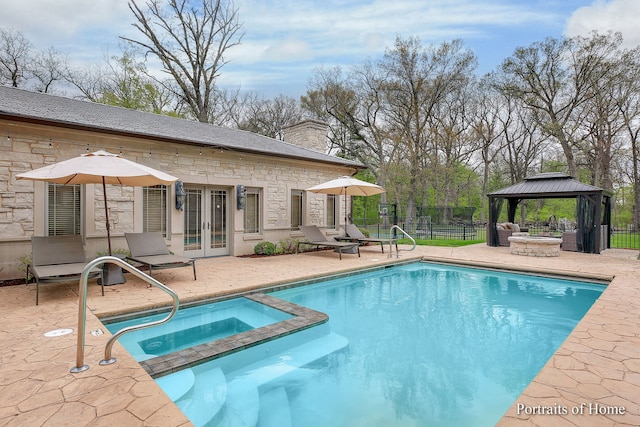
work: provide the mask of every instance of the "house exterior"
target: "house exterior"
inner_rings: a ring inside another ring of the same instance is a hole
[[[324,153],[327,127],[318,121],[307,121],[285,130],[285,142],[248,132],[213,126],[208,124],[0,86],[0,280],[21,277],[21,269],[31,251],[30,236],[62,234],[80,234],[84,237],[86,253],[91,257],[106,253],[107,245],[102,185],[66,186],[16,179],[17,174],[90,152],[104,150],[173,175],[180,180],[176,185],[147,187],[107,185],[107,198],[113,250],[127,250],[124,232],[161,231],[173,253],[191,257],[250,255],[258,242],[276,242],[303,237],[296,227],[302,224],[315,224],[325,228],[328,235],[341,233],[341,197],[309,193],[304,189],[343,175],[352,175],[365,166]]]

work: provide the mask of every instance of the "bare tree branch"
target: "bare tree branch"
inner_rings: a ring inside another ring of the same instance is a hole
[[[190,109],[193,116],[203,122],[215,122],[216,81],[223,66],[228,63],[224,55],[227,50],[240,43],[243,36],[237,10],[231,1],[215,0],[201,0],[197,5],[195,1],[181,0],[153,0],[147,1],[145,11],[134,0],[130,0],[129,7],[137,22],[132,25],[145,37],[142,41],[125,37],[121,38],[142,48],[160,61],[163,71],[170,75],[177,85],[178,90],[176,94]]]
[[[14,87],[20,87],[28,79],[27,75],[31,60],[31,43],[25,38],[21,32],[15,32],[0,28],[0,84],[10,83]]]

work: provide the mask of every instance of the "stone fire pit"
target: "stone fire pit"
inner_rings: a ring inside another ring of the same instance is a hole
[[[560,252],[560,244],[562,243],[562,239],[558,238],[538,236],[529,236],[524,235],[520,236],[512,236],[508,237],[510,244],[510,252],[517,255],[541,257],[550,257],[559,256]]]

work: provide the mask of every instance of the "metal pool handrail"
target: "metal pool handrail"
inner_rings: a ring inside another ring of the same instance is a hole
[[[115,362],[117,360],[111,356],[111,350],[114,343],[119,337],[125,333],[162,324],[170,320],[179,309],[179,299],[177,294],[170,288],[148,275],[117,257],[111,256],[104,256],[95,259],[86,265],[80,277],[79,296],[78,329],[77,349],[76,366],[69,371],[72,373],[78,373],[89,369],[89,366],[84,364],[84,345],[86,321],[86,291],[88,283],[89,272],[97,266],[106,263],[110,263],[115,264],[128,271],[151,285],[155,286],[168,293],[173,299],[173,307],[168,316],[157,321],[132,326],[124,328],[116,333],[110,338],[105,347],[105,359],[99,362],[100,365],[107,365]]]
[[[405,232],[402,228],[397,225],[393,225],[390,229],[390,231],[394,230],[394,229],[398,230],[413,242],[413,246],[411,249],[407,249],[407,251],[412,251],[416,248],[416,244],[415,239]],[[388,256],[390,259],[392,256],[392,241],[390,241],[389,255]],[[396,257],[399,258],[399,250],[397,250],[396,253]]]

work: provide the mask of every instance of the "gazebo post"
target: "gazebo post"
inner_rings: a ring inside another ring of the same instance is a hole
[[[612,225],[611,224],[611,197],[607,195],[603,195],[603,205],[604,210],[603,215],[604,225],[607,225],[607,232],[605,238],[606,243],[605,248],[607,249],[611,248]]]
[[[496,225],[504,199],[500,197],[494,197],[490,195],[489,198],[489,219],[487,227],[487,244],[490,246],[499,246],[498,240],[497,229]]]
[[[518,203],[522,200],[520,199],[512,198],[508,198],[508,221],[512,223],[515,223],[515,215],[517,208]]]
[[[596,231],[594,244],[593,253],[600,254],[600,251],[602,239],[602,194],[595,194],[593,198],[593,202],[595,205],[595,225]]]

